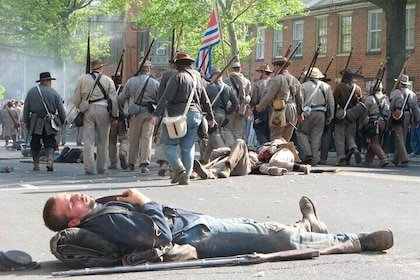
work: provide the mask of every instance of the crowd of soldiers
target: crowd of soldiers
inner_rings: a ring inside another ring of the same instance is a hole
[[[400,167],[409,167],[409,154],[406,143],[408,130],[418,139],[413,142],[412,152],[413,156],[419,155],[418,128],[420,117],[419,104],[407,75],[396,78],[396,87],[387,98],[381,83],[377,83],[365,95],[357,82],[361,75],[348,69],[342,70],[342,80],[333,89],[319,69],[313,66],[305,72],[305,79],[299,79],[289,72],[290,61],[284,57],[272,61],[273,70],[266,64],[255,70],[257,78],[253,83],[242,74],[241,63],[233,63],[227,78],[223,80],[223,70],[213,68],[210,77],[205,78],[190,67],[193,60],[185,53],[180,52],[170,63],[169,69],[161,74],[159,81],[153,77],[151,60],[142,61],[138,73],[123,85],[119,74],[109,77],[101,73],[104,65],[101,60],[92,60],[91,73],[85,74],[78,80],[73,99],[77,111],[84,114],[82,129],[84,145],[83,160],[86,176],[117,168],[134,170],[139,163],[141,173],[148,173],[152,157],[152,146],[155,142],[154,158],[160,167],[158,175],[165,176],[170,169],[173,183],[188,184],[190,177],[198,176],[203,179],[255,173],[274,175],[282,175],[289,171],[310,172],[312,166],[326,164],[328,153],[334,147],[337,157],[336,166],[349,165],[353,156],[356,163],[371,166],[376,155],[381,167],[385,167],[390,159],[394,165]],[[47,170],[52,171],[52,154],[56,132],[51,129],[46,110],[57,115],[62,123],[66,123],[66,114],[56,91],[51,88],[51,75],[46,72],[40,74],[40,86],[31,89],[26,97],[22,119],[32,136],[31,144],[34,170],[39,170],[39,149],[42,142],[47,150]],[[189,109],[188,129],[193,129],[195,134],[177,142],[169,138],[162,118],[176,111],[181,112],[186,105],[191,87],[196,92]],[[200,159],[188,156],[197,140],[200,146]],[[254,131],[258,145],[248,143],[250,131]],[[44,93],[44,107],[40,100],[41,88]],[[178,146],[181,150],[181,157],[174,156]],[[387,154],[392,152],[394,157],[388,159]],[[192,119],[198,116],[199,120],[197,124]],[[3,120],[8,117],[3,109]],[[35,112],[38,121],[32,121]],[[205,120],[209,126],[199,124]]]

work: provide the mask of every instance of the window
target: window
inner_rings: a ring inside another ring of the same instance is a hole
[[[351,36],[352,16],[350,15],[341,15],[340,18],[340,30],[339,45],[339,49],[340,53],[349,53],[351,50]]]
[[[327,52],[327,35],[328,37],[327,30],[327,22],[328,22],[326,17],[322,18],[319,18],[317,21],[317,45],[321,44],[320,49],[320,53],[322,54],[326,54]]]
[[[414,36],[415,16],[415,5],[407,5],[406,10],[406,49],[414,49]]]
[[[283,56],[283,24],[280,24],[280,29],[276,29],[274,30],[273,41],[273,58],[277,58]]]
[[[379,52],[381,49],[381,16],[382,12],[379,8],[375,10],[370,10],[368,14],[368,46],[367,48],[368,52]]]
[[[263,60],[264,58],[265,40],[265,27],[262,26],[257,28],[257,37],[258,43],[257,41],[256,55],[256,59],[259,60]]]
[[[162,41],[157,41],[156,44],[156,55],[159,56],[165,56],[166,54],[167,48]]]
[[[293,49],[295,49],[299,43],[301,43],[300,47],[297,50],[295,54],[295,56],[302,56],[303,54],[303,35],[304,35],[303,31],[304,21],[302,20],[298,20],[300,21],[294,21],[293,24]]]

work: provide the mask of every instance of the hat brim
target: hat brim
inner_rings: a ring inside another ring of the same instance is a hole
[[[401,83],[401,84],[410,85],[412,84],[410,81],[408,82],[398,81]],[[399,79],[394,79],[395,82],[397,82],[398,80]]]
[[[104,66],[108,65],[106,64],[101,64],[95,67],[96,68],[91,68],[91,70],[96,70],[103,67]]]
[[[39,82],[49,80],[56,80],[56,78],[51,77],[49,78],[45,78],[37,80],[36,82]]]
[[[182,58],[180,59],[174,59],[174,63],[185,61],[188,61],[192,63],[196,61],[195,60],[188,58]]]

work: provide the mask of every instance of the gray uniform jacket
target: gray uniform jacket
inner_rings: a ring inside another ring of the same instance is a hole
[[[206,90],[210,100],[213,104],[212,108],[214,112],[230,114],[236,109],[239,104],[239,100],[234,92],[232,87],[226,84],[222,81],[216,81],[218,82],[208,84],[206,87]],[[220,94],[216,101],[214,101],[218,94],[221,88],[223,83],[223,89]]]
[[[390,108],[391,112],[395,111],[395,109],[401,109],[405,111],[404,113],[409,112],[407,113],[411,113],[414,118],[413,124],[414,123],[416,123],[420,121],[420,111],[418,105],[417,106],[416,94],[412,91],[407,88],[400,88],[391,92],[390,97]],[[408,98],[404,109],[402,107],[405,99],[408,94]]]
[[[121,105],[124,101],[129,100],[129,105],[136,101],[138,105],[146,107],[150,104],[157,104],[157,94],[159,86],[159,82],[153,78],[152,78],[144,73],[142,73],[137,76],[130,78],[125,85],[122,92],[117,98]],[[143,97],[140,96],[144,86],[146,86]]]
[[[47,135],[56,134],[57,132],[51,128],[50,121],[46,118],[47,114],[45,109],[40,95],[36,87],[34,87],[29,90],[24,103],[23,113],[23,117],[24,123],[30,124],[31,126],[29,131],[37,135],[42,135],[44,127],[45,128]],[[57,91],[51,87],[40,84],[39,87],[41,91],[44,98],[45,103],[48,108],[50,113],[59,117],[61,123],[65,123],[66,114],[61,97]],[[31,121],[31,114],[36,114],[36,120]]]
[[[103,99],[104,95],[99,86],[95,86],[95,81],[91,75],[92,74],[86,74],[79,78],[77,82],[77,86],[73,96],[74,105],[81,110],[80,106],[83,100],[88,99],[89,102],[94,102]],[[119,115],[119,110],[116,92],[114,81],[109,77],[102,74],[99,80],[112,104],[112,110],[111,114],[116,119]],[[88,98],[89,94],[94,86],[94,89],[90,97]],[[97,76],[99,72],[92,72]],[[86,107],[86,110],[82,110],[82,112],[88,111]]]
[[[206,118],[208,121],[214,120],[214,117],[210,102],[205,89],[201,82],[201,78],[200,73],[194,70],[183,70],[172,76],[168,82],[163,95],[159,102],[157,107],[153,115],[159,117],[163,115],[166,108],[168,111],[168,115],[172,117],[182,115],[184,111],[190,94],[193,89],[194,85],[196,85],[193,99],[188,111],[202,112],[203,111],[207,113]],[[193,78],[195,82],[193,82]]]

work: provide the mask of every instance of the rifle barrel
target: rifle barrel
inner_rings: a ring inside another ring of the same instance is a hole
[[[255,264],[264,262],[283,261],[296,260],[311,259],[319,256],[319,251],[312,249],[298,249],[294,250],[282,251],[265,254],[256,253],[248,255],[243,255],[228,257],[214,258],[193,260],[187,261],[155,263],[149,263],[133,266],[123,266],[104,268],[87,268],[75,270],[52,272],[52,276],[71,276],[92,275],[116,273],[134,272],[147,271],[178,268],[197,267],[220,266],[223,265],[242,265]]]

